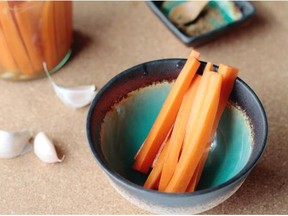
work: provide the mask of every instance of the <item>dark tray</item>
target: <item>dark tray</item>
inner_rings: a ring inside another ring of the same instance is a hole
[[[200,45],[225,33],[233,29],[253,17],[256,11],[254,5],[247,1],[235,1],[236,6],[240,9],[242,13],[242,17],[238,20],[228,24],[224,26],[204,33],[199,35],[191,36],[187,35],[177,28],[162,11],[161,8],[163,1],[147,1],[147,3],[152,10],[160,19],[181,41],[187,45],[194,46]]]

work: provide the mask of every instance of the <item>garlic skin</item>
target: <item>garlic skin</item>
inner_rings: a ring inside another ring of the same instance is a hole
[[[48,138],[44,132],[40,132],[35,136],[34,141],[34,152],[37,157],[42,161],[46,163],[54,163],[61,162],[64,160],[64,156],[60,159],[58,158],[56,150],[54,145],[50,139]]]
[[[43,63],[44,70],[51,83],[52,86],[56,94],[63,103],[67,106],[76,109],[81,108],[90,104],[93,99],[96,95],[97,93],[95,85],[89,85],[73,87],[66,87],[56,84],[51,77],[48,71],[46,63]]]
[[[0,130],[0,158],[9,159],[14,158],[24,153],[24,149],[27,154],[27,150],[30,144],[29,141],[32,137],[31,133],[27,130],[16,132],[12,132]]]

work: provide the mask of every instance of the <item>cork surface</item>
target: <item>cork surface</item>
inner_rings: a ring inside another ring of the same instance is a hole
[[[44,164],[32,153],[10,160],[0,160],[0,214],[145,214],[149,213],[134,206],[120,196],[111,186],[90,152],[85,138],[85,124],[88,107],[77,110],[69,109],[58,100],[46,78],[32,81],[18,82],[0,81],[0,130],[15,130],[30,129],[34,133],[45,131],[55,142],[59,152],[67,156],[62,164]],[[287,58],[288,2],[254,2],[258,13],[252,22],[208,43],[197,48],[201,52],[202,60],[233,65],[240,68],[239,76],[253,88],[265,107],[269,123],[268,145],[261,160],[235,195],[217,207],[205,213],[208,214],[288,214],[288,168],[288,144],[288,117]],[[73,56],[63,68],[52,76],[57,83],[67,86],[71,85],[94,84],[100,88],[115,75],[127,68],[146,61],[164,58],[186,58],[192,49],[187,47],[172,34],[152,12],[145,2],[74,2],[74,39]]]

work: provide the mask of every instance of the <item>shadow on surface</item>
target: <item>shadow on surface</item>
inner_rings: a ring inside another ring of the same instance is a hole
[[[92,38],[82,32],[78,31],[79,30],[74,30],[73,32],[73,36],[72,53],[70,59],[71,60],[72,60],[90,45],[92,41]]]

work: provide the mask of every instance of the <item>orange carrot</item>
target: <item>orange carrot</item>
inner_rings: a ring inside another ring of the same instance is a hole
[[[5,36],[1,27],[0,25],[0,27],[0,62],[2,66],[3,66],[6,71],[17,72],[18,70],[17,64],[15,62],[12,53],[11,53],[7,43],[6,40]]]
[[[200,57],[200,53],[194,50],[192,50],[188,58],[188,59],[192,58],[196,58],[198,61]],[[184,66],[185,68],[185,65]]]
[[[211,135],[211,141],[212,141],[217,128],[222,115],[224,111],[230,95],[232,91],[235,81],[238,75],[238,69],[233,67],[222,64],[219,65],[218,73],[222,75],[223,79],[223,84],[221,90],[221,94],[218,108],[215,121],[212,132],[214,133],[212,134]]]
[[[192,51],[187,61],[175,82],[161,110],[145,141],[142,147],[136,157],[133,166],[134,169],[144,173],[148,172],[158,151],[160,146],[165,138],[167,134],[174,122],[183,98],[200,64],[198,60],[194,56],[199,54],[198,52]]]
[[[209,152],[209,148],[211,144],[211,142],[208,142],[208,148],[206,145],[206,149],[205,149],[203,154],[201,158],[199,163],[198,164],[191,180],[187,188],[186,192],[194,192],[198,184],[200,179],[206,162]]]
[[[68,50],[70,49],[72,45],[73,35],[73,18],[72,14],[73,6],[71,1],[66,1],[65,4],[66,23],[66,50]]]
[[[43,47],[44,56],[44,60],[46,63],[49,71],[50,70],[52,69],[57,65],[58,61],[57,46],[56,41],[56,37],[55,28],[54,23],[55,25],[54,18],[55,18],[54,13],[54,6],[55,2],[48,1],[44,2],[42,17],[42,29],[41,35]]]
[[[196,109],[198,118],[195,120],[196,124],[192,124],[192,130],[187,130],[186,135],[184,141],[184,148],[181,155],[175,171],[168,185],[165,190],[165,192],[174,192],[178,193],[185,192],[192,177],[201,158],[204,151],[210,135],[217,110],[215,107],[217,107],[219,102],[220,93],[222,81],[222,75],[212,72],[208,72],[203,74],[203,80],[200,84],[193,108]],[[201,85],[208,88],[202,88],[206,91],[201,91]],[[187,126],[192,123],[188,122]],[[207,75],[209,77],[204,79]],[[191,120],[189,116],[189,122]]]
[[[59,62],[62,60],[67,53],[69,48],[67,50],[67,44],[66,46],[67,40],[67,21],[68,21],[66,18],[66,2],[64,1],[55,1],[54,4],[54,11],[55,17],[54,21],[56,40],[57,48],[58,52]]]
[[[170,139],[170,143],[166,159],[163,168],[160,180],[159,189],[160,191],[164,191],[172,176],[177,165],[183,142],[185,134],[185,130],[191,109],[200,81],[201,75],[196,74],[192,81],[191,85],[185,95],[175,121],[175,123],[172,134]]]
[[[207,71],[213,71],[213,64],[211,62],[207,62],[206,66],[205,67],[204,72]]]
[[[154,168],[156,164],[163,149],[166,144],[168,139],[170,139],[171,134],[174,127],[174,126],[173,124],[169,131],[164,141],[160,147],[157,154],[154,159],[152,164],[151,168]]]
[[[33,74],[34,70],[23,42],[19,33],[12,14],[9,7],[8,2],[4,1],[0,3],[0,20],[2,28],[9,48],[21,72],[25,74]]]
[[[209,140],[206,147],[206,150],[203,155],[192,179],[193,179],[194,183],[190,182],[190,187],[188,187],[187,192],[193,192],[197,185],[201,177],[209,152],[209,149],[212,142],[219,123],[222,115],[224,111],[230,95],[232,91],[234,84],[238,74],[238,69],[233,67],[228,66],[223,64],[220,64],[218,71],[218,73],[222,75],[223,79],[222,84],[220,96],[219,103],[215,119],[213,125]],[[194,184],[194,189],[193,187]]]
[[[194,100],[194,102],[191,108],[191,111],[189,115],[189,119],[186,128],[185,133],[187,134],[190,133],[194,130],[193,127],[197,124],[197,120],[200,114],[199,113],[204,102],[204,100],[205,94],[200,95],[199,93],[201,92],[204,93],[207,91],[209,81],[211,74],[208,69],[210,68],[211,64],[207,64],[205,68],[203,74],[202,79],[201,77],[200,85],[197,90],[197,94]],[[185,145],[191,145],[191,143],[189,143],[186,141],[187,142],[183,142],[182,150],[182,152],[184,151],[183,149],[186,149]],[[187,137],[187,135],[186,134],[186,139]],[[193,183],[188,183],[191,184]]]
[[[200,162],[197,166],[195,172],[194,172],[192,177],[187,187],[186,192],[194,192],[196,188],[198,181],[197,183],[197,179],[199,175],[200,168],[200,164],[202,160],[202,158]]]
[[[160,154],[158,159],[148,177],[146,181],[145,180],[144,188],[151,189],[157,189],[157,186],[159,183],[160,178],[163,166],[165,159],[167,156],[167,151],[170,144],[170,139],[168,139],[163,148],[163,149]]]
[[[201,169],[201,172],[204,166],[204,164],[202,168],[202,166],[203,160],[205,164],[206,160],[206,158],[204,159],[205,152],[203,155],[202,159],[201,157],[200,163],[197,166],[192,178],[190,181],[188,186],[186,192],[193,192],[195,189],[200,178],[199,173]],[[213,71],[213,64],[211,62],[207,62],[207,64],[206,65],[203,73],[206,73],[210,71]]]
[[[44,3],[39,2],[35,2],[29,1],[28,3],[24,2],[20,4],[16,4],[14,8],[15,8],[15,18],[21,35],[30,58],[33,66],[34,70],[35,73],[39,73],[43,71],[43,65],[42,67],[43,60],[43,56],[40,45],[38,34],[39,24],[39,20],[41,16],[41,11],[43,4]],[[26,9],[28,8],[29,10]]]

